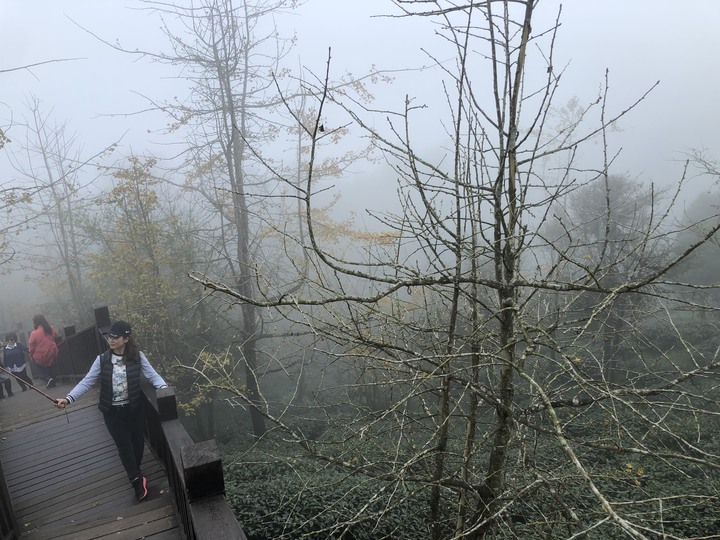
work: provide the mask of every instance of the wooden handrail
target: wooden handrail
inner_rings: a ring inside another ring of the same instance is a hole
[[[18,530],[16,517],[5,478],[1,461],[0,463],[0,540],[16,540],[18,537]]]
[[[173,388],[155,389],[147,385],[142,388],[148,402],[145,409],[146,423],[146,436],[152,451],[165,470],[170,484],[177,513],[185,534],[189,540],[213,540],[217,539],[246,540],[245,535],[226,499],[222,464],[216,441],[212,440],[194,443],[178,419],[175,394]]]

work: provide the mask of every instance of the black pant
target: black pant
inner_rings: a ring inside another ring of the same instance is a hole
[[[11,394],[12,396],[11,385],[11,381],[10,379],[6,379],[0,383],[0,397],[6,397],[4,396],[3,387],[4,387],[8,394],[8,398]]]
[[[16,379],[22,391],[26,391],[26,385],[22,382],[24,381],[32,386],[33,382],[30,378],[27,372],[26,368],[20,372],[16,372],[12,373],[19,379]]]
[[[144,410],[142,406],[132,407],[128,406],[113,406],[104,416],[106,426],[116,445],[120,459],[131,481],[140,476],[140,466],[143,457],[145,440],[145,433]]]
[[[55,365],[53,363],[48,366],[41,365],[36,363],[37,372],[38,378],[44,379],[45,381],[49,381],[50,379],[54,379],[56,375]]]

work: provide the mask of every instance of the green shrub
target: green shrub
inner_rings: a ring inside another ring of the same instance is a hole
[[[311,463],[289,460],[284,462],[264,463],[236,463],[226,468],[226,495],[249,540],[317,538],[357,540],[403,539],[414,540],[425,536],[428,504],[423,496],[410,492],[400,486],[392,486],[386,482],[348,473],[331,466],[317,466]],[[357,517],[362,508],[362,517]]]

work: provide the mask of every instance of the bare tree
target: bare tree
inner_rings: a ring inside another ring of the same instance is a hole
[[[25,196],[14,203],[13,219],[32,225],[35,235],[23,249],[24,255],[22,264],[32,269],[34,274],[39,271],[38,284],[46,289],[48,296],[63,306],[58,312],[70,310],[76,314],[69,320],[76,321],[87,320],[88,291],[84,283],[83,262],[87,241],[79,226],[88,204],[83,191],[92,181],[83,174],[101,156],[112,149],[112,144],[89,156],[83,156],[75,136],[68,133],[68,125],[54,123],[50,114],[42,113],[40,101],[32,96],[28,102],[28,116],[25,121],[16,125],[17,130],[24,128],[25,137],[19,148],[9,155],[11,163],[21,178],[13,180],[16,187],[24,191]]]
[[[286,53],[289,42],[281,40],[270,22],[273,13],[294,6],[290,0],[235,1],[231,0],[202,0],[185,4],[147,2],[148,10],[161,16],[171,50],[167,52],[134,51],[111,45],[126,52],[143,56],[157,62],[180,67],[189,85],[190,94],[185,101],[152,102],[152,106],[165,112],[172,118],[171,130],[181,129],[186,134],[190,149],[185,155],[187,179],[183,186],[199,195],[198,203],[206,206],[208,212],[216,216],[215,229],[207,239],[216,251],[212,274],[230,282],[247,297],[254,298],[256,294],[258,245],[256,239],[260,223],[262,200],[268,189],[258,169],[259,149],[270,143],[278,132],[270,115],[274,105],[269,90],[273,88],[272,72],[276,72],[279,60]],[[250,412],[255,436],[262,436],[266,429],[259,390],[258,357],[257,344],[261,333],[260,316],[255,304],[245,303],[239,306],[240,330],[235,338],[240,355],[238,365],[244,365],[245,384],[252,401]]]
[[[202,284],[249,305],[299,313],[295,320],[324,340],[324,355],[362,375],[354,385],[318,386],[318,406],[331,428],[329,437],[318,441],[282,406],[267,409],[266,416],[310,456],[377,482],[377,489],[362,508],[314,534],[351,535],[365,523],[377,524],[403,500],[427,502],[428,535],[434,538],[581,538],[593,534],[639,538],[684,538],[683,503],[704,507],[715,504],[717,456],[713,436],[702,428],[717,416],[716,383],[711,376],[720,365],[714,354],[695,348],[675,324],[687,285],[672,278],[670,272],[720,230],[719,215],[706,219],[704,232],[678,253],[667,250],[678,232],[673,213],[689,181],[684,171],[678,171],[677,190],[662,203],[649,190],[641,206],[628,197],[613,199],[609,129],[644,99],[644,95],[618,112],[611,112],[606,88],[570,123],[551,130],[552,101],[564,73],[555,63],[554,46],[560,19],[542,28],[536,0],[494,1],[465,4],[396,0],[405,16],[432,17],[455,53],[455,64],[439,63],[447,112],[444,118],[446,158],[424,157],[415,142],[414,115],[421,109],[408,97],[402,111],[380,111],[385,129],[349,90],[332,88],[328,73],[315,88],[318,121],[327,107],[340,107],[384,154],[398,180],[400,212],[376,216],[394,243],[367,245],[368,258],[337,248],[322,237],[313,214],[317,189],[312,151],[302,191],[314,283],[309,293],[274,297],[266,291],[252,296],[208,278]],[[580,184],[598,182],[602,198],[597,214],[572,210],[568,198]],[[662,474],[672,469],[703,482],[680,484],[647,481],[650,469]],[[590,140],[599,142],[595,165],[577,163],[577,147]],[[622,355],[623,375],[603,377],[606,357]],[[607,350],[604,337],[623,332],[623,350]],[[387,399],[357,399],[359,386]],[[235,386],[237,398],[252,404],[253,394]],[[698,531],[713,534],[717,522],[710,518]],[[652,337],[670,333],[673,342],[660,346]],[[596,332],[604,323],[613,333]]]
[[[543,234],[551,247],[552,257],[557,272],[565,273],[564,278],[586,279],[590,276],[608,290],[627,280],[639,280],[655,271],[673,258],[673,250],[667,215],[654,215],[665,205],[664,199],[669,193],[658,192],[653,185],[647,186],[624,177],[600,175],[575,188],[567,197],[557,201],[552,218],[544,223],[544,229],[550,234]],[[640,295],[622,295],[608,302],[603,293],[598,295],[589,292],[584,295],[571,295],[574,304],[564,306],[565,310],[573,312],[575,317],[582,317],[582,309],[591,314],[602,304],[603,317],[590,324],[594,331],[602,333],[603,350],[600,362],[603,376],[611,380],[622,375],[617,371],[624,329],[638,326],[634,314],[643,319],[649,315],[640,309],[647,297]],[[565,264],[568,260],[585,262],[583,268]]]
[[[205,210],[209,226],[204,238],[214,255],[194,272],[256,300],[229,304],[227,325],[239,328],[234,338],[235,365],[244,367],[244,385],[251,400],[249,409],[255,437],[265,434],[264,400],[259,387],[262,375],[275,372],[302,373],[302,355],[287,360],[292,354],[275,355],[276,344],[262,350],[261,344],[283,336],[286,312],[268,313],[257,308],[257,302],[289,294],[306,286],[305,217],[299,211],[303,201],[297,194],[299,177],[305,177],[306,165],[300,163],[314,147],[307,142],[322,140],[331,147],[346,133],[342,125],[326,131],[311,109],[303,103],[304,89],[293,90],[292,97],[280,97],[276,91],[285,81],[281,62],[291,47],[291,40],[284,39],[274,26],[273,15],[297,6],[294,0],[259,0],[255,1],[203,0],[186,4],[147,2],[148,9],[162,18],[171,51],[166,53],[122,50],[180,68],[190,87],[186,101],[152,102],[152,106],[166,112],[172,119],[171,131],[180,130],[188,143],[181,169],[185,181],[175,183],[192,196],[196,209]],[[317,176],[339,175],[349,163],[367,154],[365,147],[322,161],[314,161]],[[281,148],[283,136],[289,139],[294,156],[286,166],[273,150]],[[352,79],[339,83],[365,89],[362,82]]]

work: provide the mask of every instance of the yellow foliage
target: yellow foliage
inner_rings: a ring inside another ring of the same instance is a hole
[[[639,466],[635,467],[632,463],[627,463],[625,466],[624,473],[626,477],[630,477],[635,486],[641,487],[643,483],[642,479],[645,475],[645,471],[643,467]]]

